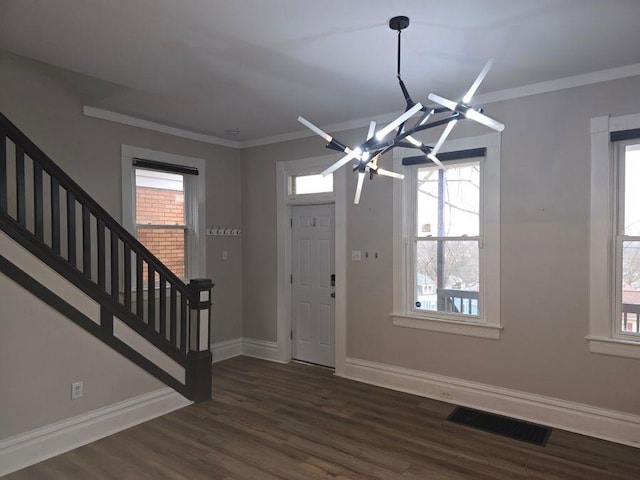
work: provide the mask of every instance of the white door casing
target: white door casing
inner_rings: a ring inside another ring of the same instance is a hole
[[[332,367],[335,366],[334,344],[335,328],[335,289],[332,285],[331,276],[335,273],[334,238],[334,205],[292,206],[292,270],[293,274],[292,299],[293,355],[295,359]]]

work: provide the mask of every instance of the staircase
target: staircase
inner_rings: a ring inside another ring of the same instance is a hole
[[[0,112],[0,271],[87,331],[164,383],[194,402],[211,399],[210,311],[212,282],[207,279],[195,279],[186,284],[179,278],[113,218],[13,124]]]

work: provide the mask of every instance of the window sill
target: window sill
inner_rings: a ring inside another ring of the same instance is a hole
[[[499,340],[501,335],[501,331],[503,327],[496,325],[490,325],[482,323],[434,319],[403,314],[391,313],[390,316],[395,326],[425,330],[446,333],[483,338]]]
[[[592,353],[607,355],[630,358],[640,359],[640,339],[637,341],[625,340],[603,337],[592,337],[590,336],[585,338],[589,341],[589,348]]]

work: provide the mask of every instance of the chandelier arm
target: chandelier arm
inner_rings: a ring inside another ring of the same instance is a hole
[[[384,141],[377,141],[374,136],[371,140],[367,141],[360,146],[361,150],[369,152],[372,158],[377,155],[379,151],[395,146],[395,140],[397,137]]]
[[[425,108],[422,115],[418,121],[416,122],[416,126],[425,123],[430,117],[436,113],[435,110],[437,109],[432,109],[430,110],[426,108]]]
[[[422,148],[409,142],[402,141],[398,141],[394,143],[396,147],[405,148],[420,149]]]
[[[416,125],[410,129],[397,135],[394,139],[390,140],[390,142],[394,142],[394,146],[398,144],[398,142],[411,135],[415,133],[419,132],[442,125],[447,124],[451,121],[454,120],[460,119],[460,115],[458,112],[454,112],[453,114],[449,116],[442,119],[433,121],[429,123],[422,125]],[[418,147],[412,146],[414,148],[420,148]]]
[[[398,74],[397,76],[399,83],[401,89],[405,100],[407,105],[406,111],[407,110],[411,108],[412,108],[415,103],[411,98],[409,93],[400,75]]]
[[[453,112],[452,114],[444,118],[422,125],[416,125],[409,129],[401,133],[397,134],[394,138],[384,141],[379,141],[374,137],[366,141],[359,146],[360,150],[364,152],[369,152],[371,158],[383,154],[397,146],[404,146],[412,148],[420,148],[410,144],[405,144],[399,145],[399,143],[407,137],[415,133],[442,125],[447,124],[452,120],[459,119],[461,115],[457,112]],[[444,111],[450,112],[450,110],[445,108]],[[326,148],[331,148],[329,143]]]
[[[330,142],[325,145],[325,148],[330,149],[341,152],[345,152],[346,146],[337,140],[332,138]]]
[[[436,114],[452,111],[449,108],[440,106],[433,109],[435,115]]]

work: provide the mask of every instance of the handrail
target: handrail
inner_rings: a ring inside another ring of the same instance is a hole
[[[11,141],[20,146],[23,150],[33,161],[38,162],[47,173],[58,180],[59,184],[66,190],[72,193],[78,202],[88,207],[94,216],[104,222],[105,227],[114,232],[138,254],[158,272],[165,276],[179,291],[190,299],[195,301],[192,291],[188,289],[185,283],[167,267],[137,239],[121,225],[83,189],[24,134],[5,116],[0,111],[0,129]]]

